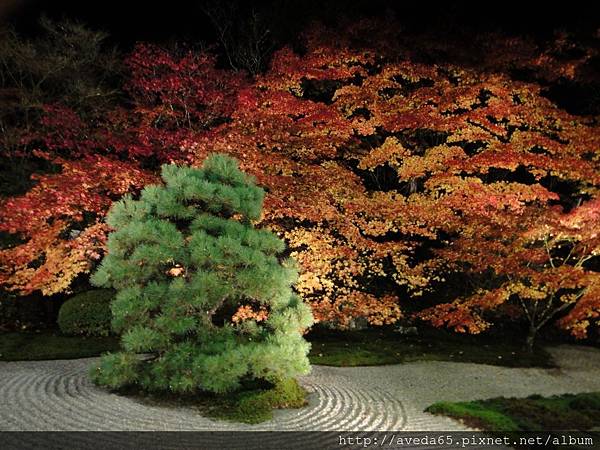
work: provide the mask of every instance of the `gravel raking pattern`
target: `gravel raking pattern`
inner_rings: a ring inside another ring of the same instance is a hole
[[[315,367],[312,374],[303,378],[301,382],[309,392],[309,405],[302,409],[276,410],[272,421],[256,425],[246,425],[214,420],[203,417],[191,408],[148,405],[142,401],[108,392],[96,386],[89,379],[87,371],[94,359],[83,360],[1,363],[0,386],[0,397],[3,401],[0,411],[0,430],[7,431],[13,430],[42,431],[58,430],[67,431],[96,431],[111,430],[152,431],[279,430],[299,431],[304,430],[383,430],[404,428],[407,420],[402,403],[385,390],[358,388],[343,377],[336,377],[330,368]]]
[[[0,431],[320,431],[468,431],[472,430],[446,417],[436,416],[423,412],[428,405],[441,400],[456,401],[495,397],[500,395],[522,397],[533,394],[549,395],[565,393],[600,391],[600,350],[590,347],[561,346],[549,349],[559,367],[554,369],[529,368],[512,368],[464,363],[425,361],[388,366],[343,368],[314,366],[311,374],[301,378],[300,382],[309,392],[309,405],[300,409],[276,410],[272,420],[258,425],[249,425],[209,419],[190,407],[158,406],[135,398],[116,395],[96,386],[89,380],[88,371],[95,359],[17,362],[0,362]],[[245,433],[239,448],[309,448],[306,442],[298,439],[291,443],[284,433]],[[190,438],[189,447],[194,448],[194,434],[178,433],[167,436],[163,448],[181,448]],[[98,434],[75,433],[73,448],[97,448]],[[161,435],[140,433],[135,448],[151,447]],[[32,441],[28,448],[52,449],[52,435],[44,435],[43,446]],[[101,439],[111,448],[111,442],[120,442],[117,434],[103,433]],[[220,448],[225,435],[215,434],[213,444],[203,448]],[[228,439],[226,448],[236,448]],[[318,442],[313,441],[310,448],[318,447]],[[310,439],[321,439],[318,434]]]

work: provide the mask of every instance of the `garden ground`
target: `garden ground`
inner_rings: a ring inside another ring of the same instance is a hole
[[[95,359],[13,362],[0,362],[0,397],[4,400],[0,412],[0,430],[266,430],[387,430],[426,431],[470,430],[466,426],[445,417],[424,413],[425,408],[434,403],[464,401],[504,396],[525,397],[533,394],[550,395],[569,393],[600,391],[600,350],[590,347],[562,345],[547,349],[556,363],[556,368],[513,368],[480,364],[439,361],[418,361],[395,365],[364,367],[340,367],[314,366],[311,374],[302,378],[301,383],[310,393],[308,406],[300,409],[275,411],[273,420],[256,425],[249,425],[209,419],[201,416],[199,411],[189,407],[164,407],[110,393],[93,385],[88,376],[88,368]]]
[[[551,356],[540,347],[531,354],[523,348],[523,337],[509,341],[492,336],[488,337],[465,335],[434,329],[422,329],[418,335],[405,335],[389,330],[374,330],[347,331],[331,330],[315,327],[306,337],[311,343],[311,351],[309,355],[311,364],[343,367],[354,366],[368,366],[394,364],[417,361],[447,361],[466,362],[513,367],[555,367]],[[115,336],[95,337],[67,336],[54,329],[47,329],[30,332],[12,332],[0,334],[0,361],[67,359],[73,359],[97,356],[106,351],[116,351],[119,347],[119,339]]]

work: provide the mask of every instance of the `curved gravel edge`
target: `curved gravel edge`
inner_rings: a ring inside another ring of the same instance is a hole
[[[438,401],[462,401],[500,396],[520,397],[535,394],[546,395],[592,391],[600,391],[600,350],[589,347],[561,346],[548,349],[560,368],[554,369],[528,368],[511,368],[465,363],[426,361],[387,366],[342,368],[321,366],[314,366],[311,374],[301,378],[300,382],[310,393],[308,406],[297,410],[277,410],[272,421],[256,425],[237,424],[209,419],[201,416],[191,408],[154,406],[108,392],[93,385],[87,375],[88,368],[97,358],[73,360],[15,362],[0,362],[0,431],[84,430],[89,431],[159,431],[310,430],[393,430],[436,431],[469,430],[458,422],[423,412],[424,408]]]

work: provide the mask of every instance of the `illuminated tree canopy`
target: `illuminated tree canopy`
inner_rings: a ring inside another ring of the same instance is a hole
[[[216,68],[214,58],[204,53],[173,54],[149,45],[139,45],[127,59],[129,107],[108,108],[96,122],[68,120],[74,127],[47,119],[31,139],[45,156],[63,168],[60,174],[43,175],[36,186],[23,196],[1,201],[2,231],[19,234],[25,242],[0,252],[0,284],[24,294],[38,289],[47,294],[65,291],[76,274],[88,271],[102,253],[107,227],[101,220],[112,197],[137,190],[154,179],[159,163],[172,161],[200,166],[210,152],[234,155],[267,191],[261,223],[281,236],[301,268],[297,291],[311,305],[316,320],[344,328],[360,318],[373,325],[391,324],[408,316],[463,332],[478,333],[490,327],[496,317],[516,315],[529,321],[532,331],[553,320],[576,337],[583,337],[599,317],[600,135],[597,115],[574,115],[548,98],[544,86],[559,79],[588,82],[591,62],[598,57],[598,48],[576,43],[568,33],[558,33],[547,47],[526,39],[482,33],[475,44],[477,55],[462,49],[455,41],[404,33],[390,22],[362,20],[334,30],[316,24],[304,32],[301,49],[283,48],[275,52],[268,70],[251,78]],[[93,215],[75,239],[65,239],[85,210]],[[462,291],[448,286],[459,274]]]

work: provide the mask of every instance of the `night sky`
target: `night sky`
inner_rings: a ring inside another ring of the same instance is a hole
[[[598,12],[591,1],[562,2],[560,6],[553,2],[500,1],[496,2],[413,2],[370,0],[350,1],[272,0],[256,2],[234,1],[242,19],[249,11],[255,11],[265,17],[278,41],[282,42],[289,41],[308,22],[316,19],[330,24],[343,16],[354,18],[394,13],[401,25],[407,29],[430,31],[438,30],[462,33],[476,33],[480,31],[500,30],[510,33],[525,33],[543,37],[555,29],[560,28],[576,31],[587,31],[599,27]],[[136,0],[72,1],[62,0],[0,0],[0,21],[14,24],[21,33],[35,33],[35,24],[40,15],[44,14],[56,19],[67,18],[79,20],[93,28],[107,31],[114,42],[126,47],[137,41],[167,42],[172,41],[201,41],[209,43],[216,40],[214,27],[203,11],[202,5],[207,1],[197,0],[142,1]]]

